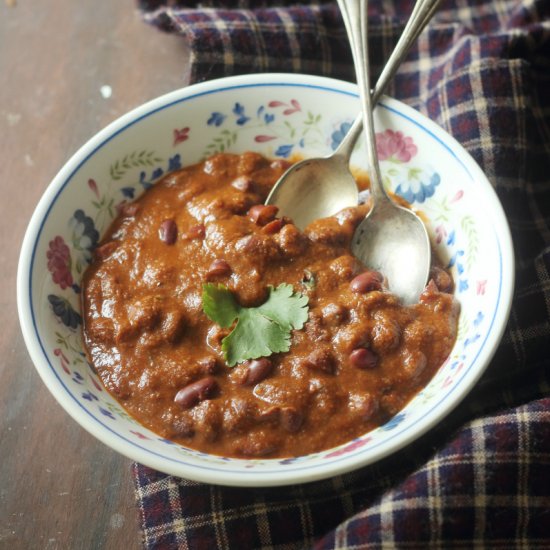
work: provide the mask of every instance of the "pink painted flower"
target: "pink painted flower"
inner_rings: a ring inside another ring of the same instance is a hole
[[[479,295],[484,295],[486,291],[486,286],[487,280],[478,280],[476,284],[476,294]]]
[[[417,147],[414,143],[411,137],[405,137],[401,131],[395,131],[388,129],[383,132],[376,134],[376,141],[379,160],[391,160],[403,162],[409,162],[413,156],[417,155]]]
[[[95,180],[91,178],[88,181],[88,186],[94,193],[99,199],[99,192],[97,184]]]
[[[60,362],[61,366],[66,373],[70,375],[70,369],[68,368],[69,362],[69,361],[60,348],[56,348],[52,351],[54,351],[54,355],[55,355],[60,358]]]
[[[300,112],[301,111],[301,107],[298,101],[294,99],[292,100],[291,101],[291,105],[292,107],[285,109],[283,112],[284,115],[288,115],[292,114],[296,112]]]
[[[301,111],[301,104],[295,99],[290,100],[290,104],[276,100],[268,102],[268,106],[271,108],[286,107],[283,111],[283,115],[290,115]]]
[[[149,440],[150,438],[139,432],[138,431],[130,430],[130,433],[134,434],[136,436],[140,439],[145,440]]]
[[[65,289],[73,285],[73,280],[70,268],[71,263],[70,250],[61,236],[56,236],[49,244],[49,249],[47,252],[47,265],[48,269],[52,274],[52,278],[55,284],[59,285],[61,289]]]
[[[372,439],[369,437],[362,439],[358,439],[351,442],[347,445],[340,449],[332,452],[326,455],[325,458],[330,458],[343,455],[362,447],[368,443]]]
[[[93,384],[96,389],[97,390],[101,392],[103,389],[99,383],[94,377],[90,375],[90,378]]]
[[[185,127],[181,129],[174,129],[173,133],[174,137],[174,140],[173,144],[174,146],[187,140],[189,137],[190,128],[189,127]]]
[[[451,203],[454,203],[458,201],[463,197],[464,193],[464,191],[463,190],[459,190],[451,200]]]
[[[257,135],[254,139],[256,142],[261,143],[269,141],[276,139],[276,136],[262,135]]]

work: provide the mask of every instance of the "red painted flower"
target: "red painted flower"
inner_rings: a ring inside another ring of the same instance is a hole
[[[48,269],[52,274],[52,278],[55,284],[57,284],[63,289],[73,286],[73,280],[70,268],[71,261],[70,256],[70,250],[61,236],[56,236],[49,244],[49,249],[47,252],[47,263]]]
[[[385,132],[376,134],[376,141],[378,156],[380,161],[387,160],[397,160],[401,162],[407,162],[411,160],[411,158],[417,154],[417,147],[414,143],[411,137],[404,136],[402,132],[388,129]]]

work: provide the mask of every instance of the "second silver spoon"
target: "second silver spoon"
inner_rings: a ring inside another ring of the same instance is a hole
[[[333,215],[344,208],[357,205],[358,201],[358,191],[356,182],[349,168],[350,158],[363,127],[362,113],[360,113],[339,146],[330,156],[303,160],[290,167],[274,186],[265,203],[278,206],[280,214],[290,217],[299,228],[303,229],[312,221]],[[383,70],[373,91],[373,103],[376,104],[396,72],[412,45],[431,18],[439,0],[417,0],[409,19],[397,44]]]

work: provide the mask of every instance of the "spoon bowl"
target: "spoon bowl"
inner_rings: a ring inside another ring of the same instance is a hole
[[[312,221],[335,214],[345,208],[357,204],[359,195],[356,182],[349,169],[349,161],[344,155],[334,155],[323,158],[306,159],[291,166],[280,179],[276,187],[271,192],[265,204],[276,204],[281,213],[291,218],[296,226],[303,230]]]
[[[422,221],[409,209],[392,205],[388,207],[388,203],[384,203],[372,209],[358,227],[352,241],[352,250],[355,256],[363,260],[370,268],[383,274],[387,281],[393,293],[399,296],[404,304],[412,304],[416,302],[428,279],[431,256],[430,242]]]

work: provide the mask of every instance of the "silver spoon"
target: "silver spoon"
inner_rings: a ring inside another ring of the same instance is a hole
[[[333,215],[346,207],[358,205],[358,191],[356,182],[349,168],[350,157],[363,128],[361,112],[336,150],[328,157],[306,159],[291,166],[276,183],[266,200],[266,204],[276,204],[281,214],[290,217],[299,228],[303,229],[311,222],[317,219]],[[433,15],[439,0],[417,0],[410,17],[398,42],[380,76],[373,93],[373,102],[376,103],[390,82],[410,48]]]
[[[429,272],[431,256],[430,242],[423,222],[412,211],[397,205],[390,199],[383,187],[377,155],[375,137],[373,113],[373,104],[370,92],[370,77],[367,32],[367,8],[368,0],[338,0],[350,41],[354,60],[362,108],[363,119],[366,135],[371,196],[371,210],[355,231],[352,241],[352,250],[355,256],[370,268],[381,272],[386,278],[390,290],[399,297],[404,304],[411,304],[417,301],[426,284]]]

